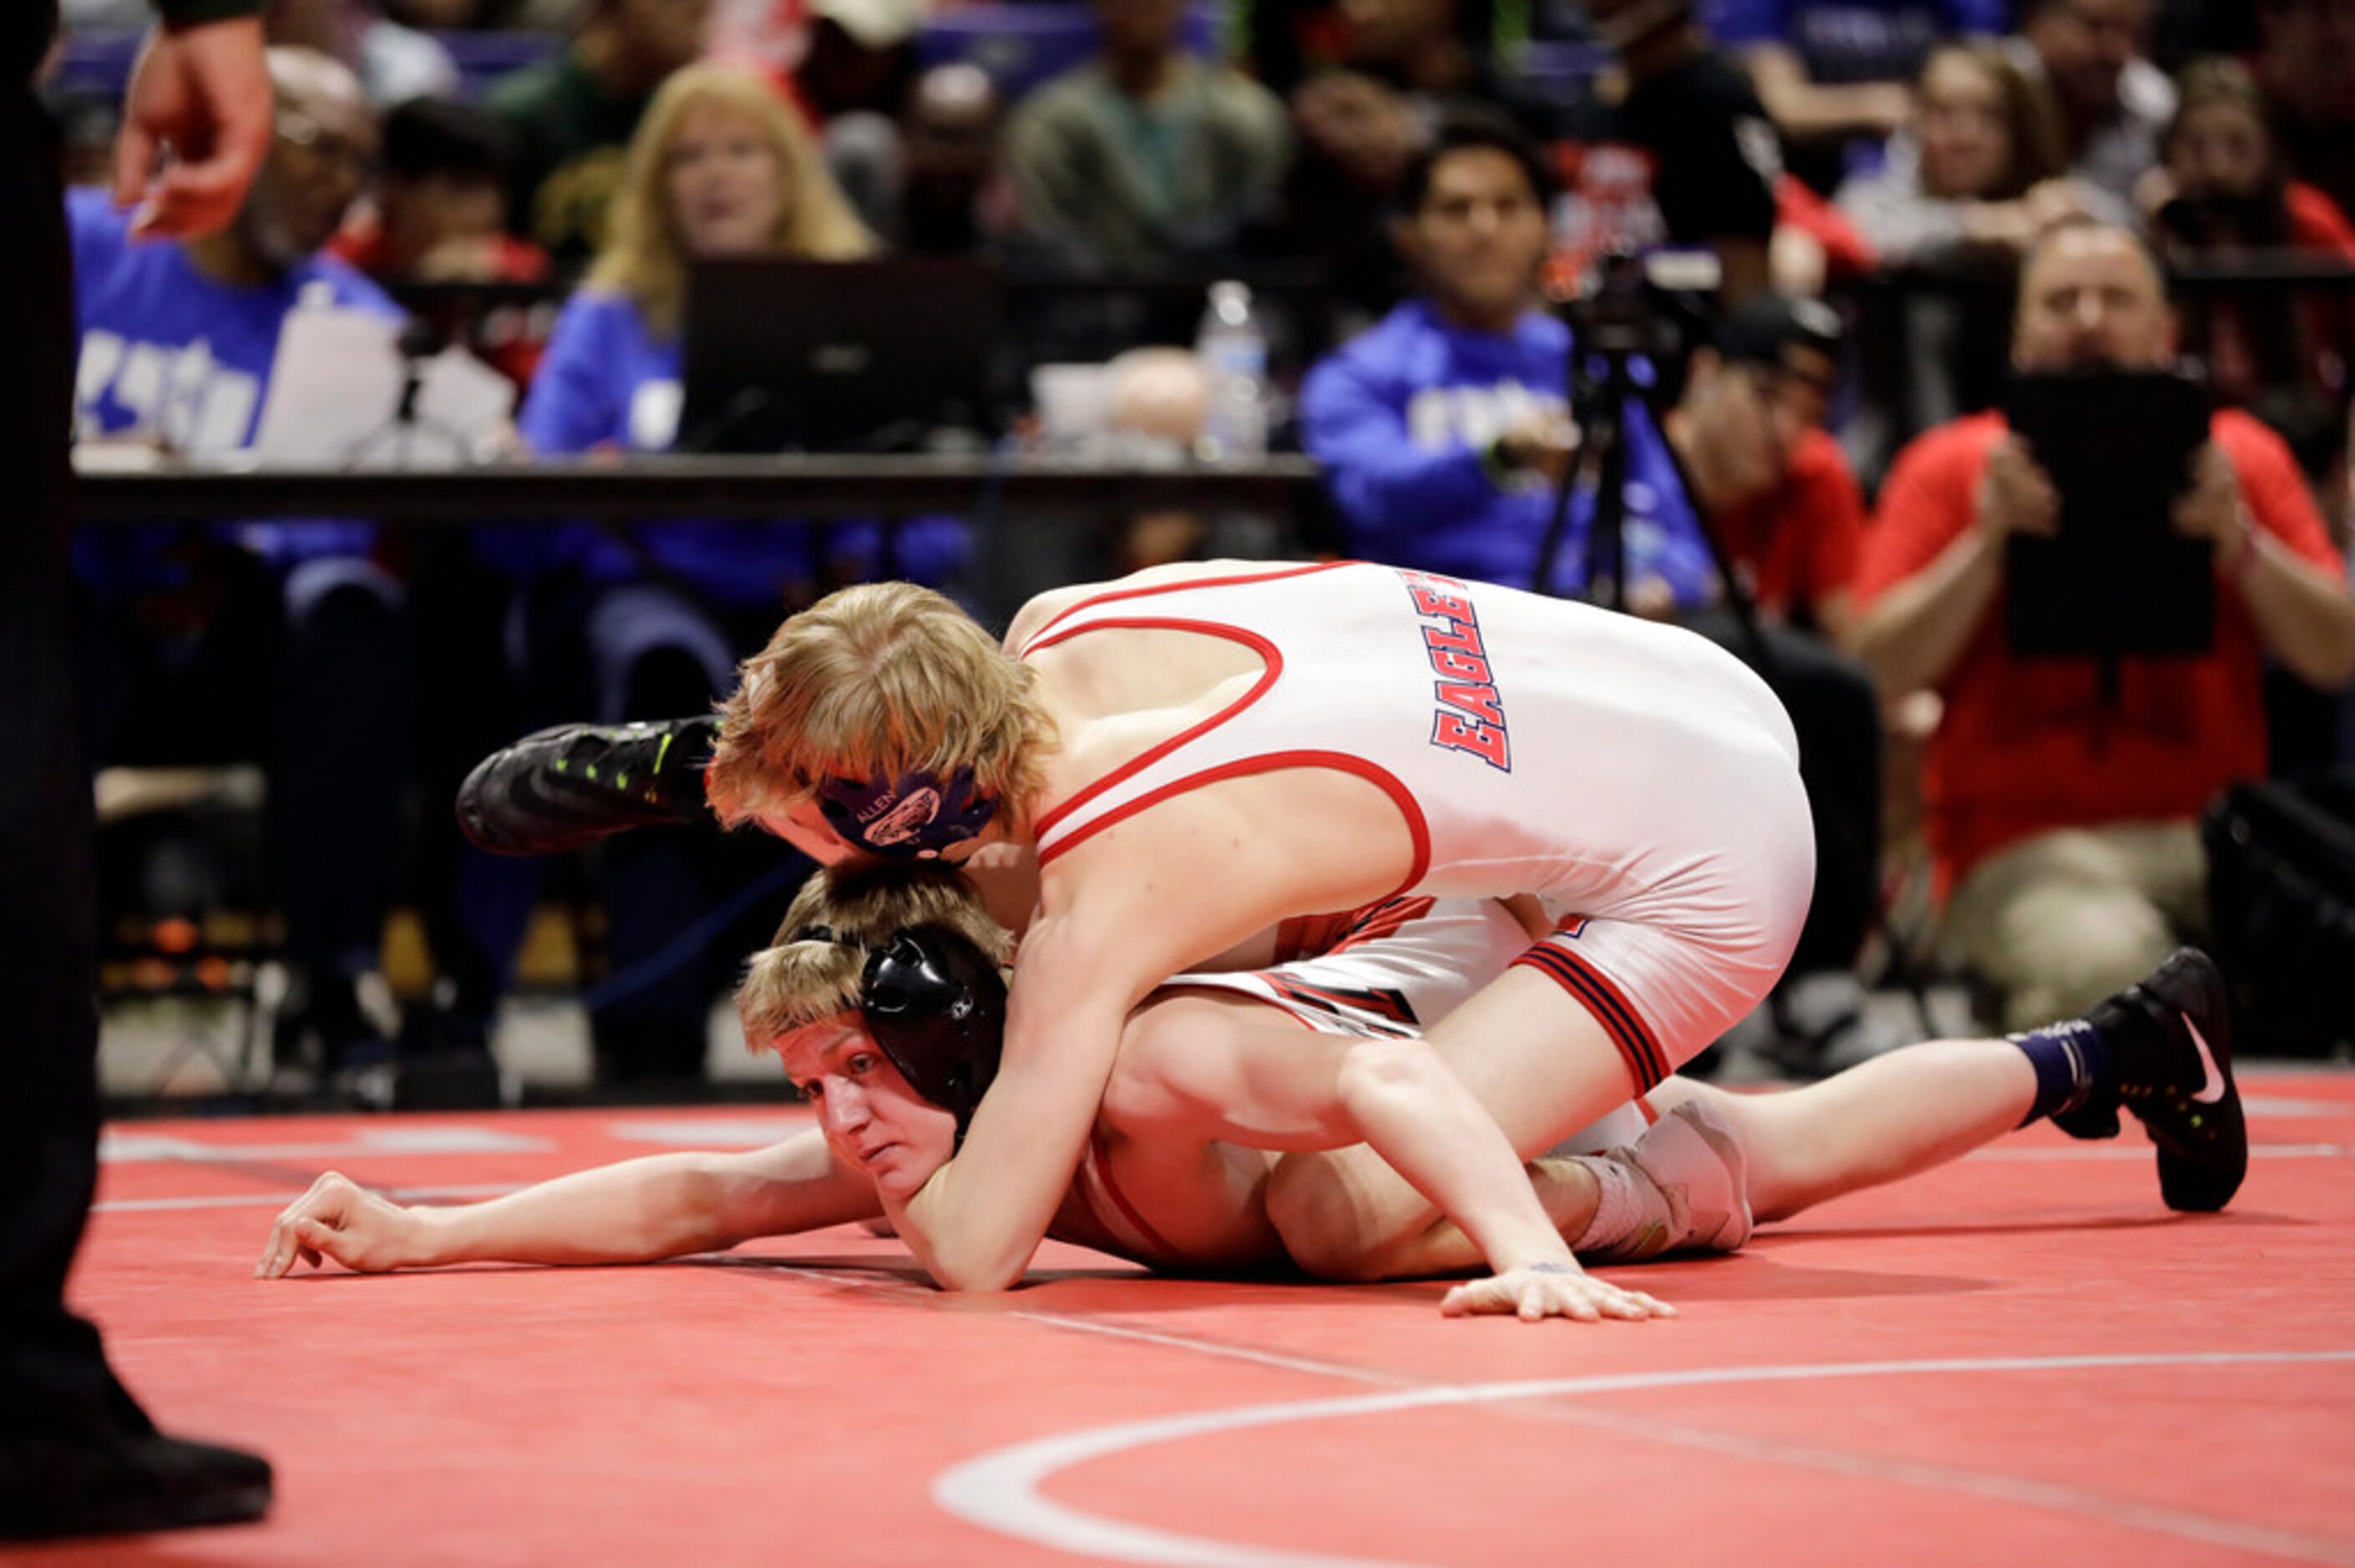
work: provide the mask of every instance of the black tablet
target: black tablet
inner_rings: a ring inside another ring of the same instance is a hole
[[[2012,429],[2027,442],[2031,456],[2051,477],[2060,499],[2059,534],[2051,538],[2014,535],[2007,544],[2006,630],[2012,652],[2030,656],[2198,654],[2213,646],[2215,603],[2211,546],[2173,531],[2171,508],[2192,483],[2192,456],[2209,438],[2210,405],[2202,385],[2173,371],[2106,369],[2015,375],[2006,387],[2002,407]]]

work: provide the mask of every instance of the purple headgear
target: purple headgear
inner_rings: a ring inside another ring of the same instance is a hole
[[[977,793],[974,769],[964,765],[944,779],[923,768],[911,769],[893,782],[864,781],[829,776],[814,791],[823,815],[842,839],[886,858],[901,861],[937,858],[943,850],[977,836],[996,815],[996,800]]]

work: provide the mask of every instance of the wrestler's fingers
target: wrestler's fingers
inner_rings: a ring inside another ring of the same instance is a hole
[[[1614,1317],[1629,1320],[1639,1320],[1649,1318],[1676,1316],[1674,1308],[1644,1292],[1617,1287],[1604,1286],[1605,1294],[1602,1298],[1604,1309]]]
[[[297,1257],[304,1256],[315,1267],[318,1257],[305,1255],[298,1243],[297,1225],[305,1219],[317,1218],[336,1224],[347,1211],[353,1185],[337,1171],[327,1171],[316,1178],[306,1192],[278,1215],[254,1275],[259,1278],[279,1278],[290,1272]]]
[[[275,1218],[253,1271],[253,1277],[259,1279],[276,1278],[284,1272],[284,1264],[282,1258],[289,1219],[289,1212],[282,1212]]]
[[[1522,1299],[1518,1315],[1525,1321],[1536,1321],[1549,1316],[1566,1316],[1582,1322],[1598,1322],[1602,1315],[1595,1304],[1582,1295],[1572,1294],[1562,1298],[1550,1299],[1542,1295],[1531,1295]]]
[[[256,1277],[261,1278],[281,1278],[292,1266],[297,1253],[293,1227],[302,1212],[304,1200],[298,1200],[276,1216],[261,1256],[256,1266]]]
[[[346,1261],[339,1254],[335,1244],[341,1234],[329,1225],[314,1219],[304,1218],[296,1222],[293,1230],[304,1260],[314,1267],[323,1266],[324,1257],[335,1257],[339,1264]]]

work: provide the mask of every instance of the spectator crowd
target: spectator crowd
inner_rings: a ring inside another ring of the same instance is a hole
[[[1799,729],[1819,849],[1814,919],[1760,1033],[1791,1071],[1835,1066],[1881,1044],[1865,990],[1893,963],[1963,975],[2005,1029],[2070,1014],[2137,978],[2207,919],[2200,813],[2229,785],[2350,762],[2350,360],[2355,336],[2355,0],[1562,0],[1518,9],[1446,0],[278,0],[269,11],[277,140],[239,219],[203,241],[145,240],[95,187],[74,194],[79,444],[217,460],[256,442],[287,323],[314,308],[362,313],[472,351],[513,387],[507,461],[692,449],[685,336],[698,270],[714,260],[980,258],[1010,282],[999,390],[1051,358],[1114,365],[1102,396],[1132,441],[1235,455],[1229,358],[1188,355],[1209,285],[1241,279],[1268,363],[1250,382],[1272,444],[1318,465],[1324,504],[1273,544],[1602,601],[1686,624],[1754,662]],[[1107,517],[1103,540],[992,575],[983,519],[480,524],[431,532],[359,519],[86,525],[78,546],[91,747],[102,768],[258,763],[267,781],[261,842],[289,984],[272,1025],[281,1068],[330,1091],[372,1064],[484,1059],[550,868],[489,859],[458,842],[445,803],[474,758],[537,726],[707,710],[780,618],[841,582],[900,574],[941,586],[1002,624],[1006,581],[1035,587],[1263,540],[1231,518]],[[2144,524],[2200,548],[2206,617],[2179,636],[2057,653],[2024,642],[2017,587],[2101,505],[2080,461],[2015,429],[2024,381],[2188,376],[2205,405]],[[742,947],[715,915],[785,888],[802,868],[782,846],[641,834],[553,872],[595,918],[603,976],[588,999],[600,1076],[677,1083],[701,1073],[707,1013]],[[103,149],[115,111],[107,67],[144,13],[112,0],[68,0],[48,86],[74,148]],[[431,980],[391,1000],[376,981],[394,907],[415,911]],[[1041,420],[1007,393],[970,437],[1034,438]],[[157,897],[151,874],[110,886],[125,909]]]

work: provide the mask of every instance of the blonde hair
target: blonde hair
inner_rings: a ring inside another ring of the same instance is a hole
[[[693,110],[711,107],[750,121],[768,143],[786,190],[769,244],[774,255],[821,260],[850,260],[869,254],[877,246],[830,175],[813,137],[762,77],[729,65],[707,62],[685,68],[668,78],[653,98],[632,138],[621,185],[613,196],[605,243],[588,276],[589,286],[623,294],[636,303],[659,336],[677,332],[685,289],[687,259],[667,195],[668,156],[685,117]]]
[[[947,866],[859,865],[837,866],[812,874],[793,901],[771,946],[752,957],[734,998],[748,1048],[757,1053],[772,1049],[780,1036],[858,1007],[868,954],[904,928],[927,925],[945,927],[966,938],[1000,965],[1010,962],[1014,939],[990,918],[972,886]]]
[[[1055,743],[1055,725],[1033,692],[1034,672],[1007,655],[954,603],[932,590],[899,581],[846,587],[784,621],[764,651],[745,662],[738,689],[724,705],[724,726],[705,785],[721,821],[735,827],[779,802],[807,793],[826,776],[890,780],[917,767],[943,776],[969,766],[980,792],[996,800],[1011,826],[1023,821],[1041,778],[1041,755]]]

